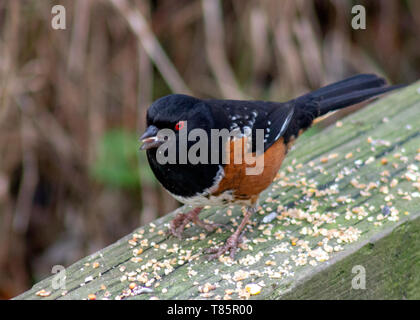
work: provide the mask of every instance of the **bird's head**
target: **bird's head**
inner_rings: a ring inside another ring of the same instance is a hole
[[[188,134],[191,130],[199,128],[209,132],[212,125],[212,115],[210,109],[202,100],[185,95],[177,94],[173,94],[161,98],[155,101],[149,108],[147,112],[147,127],[144,133],[140,138],[143,144],[141,147],[142,150],[156,149],[165,142],[168,137],[164,134],[168,129],[173,131],[177,140],[183,129]]]

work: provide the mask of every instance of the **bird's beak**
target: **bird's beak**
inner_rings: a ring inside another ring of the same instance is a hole
[[[158,138],[157,134],[159,130],[158,128],[152,125],[148,127],[144,133],[140,138],[141,142],[143,143],[141,147],[139,148],[142,150],[146,150],[159,147],[164,141],[164,140]]]

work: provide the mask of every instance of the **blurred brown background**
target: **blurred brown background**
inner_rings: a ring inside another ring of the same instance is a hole
[[[285,100],[322,85],[359,72],[374,72],[382,75],[394,83],[408,83],[420,78],[420,0],[357,1],[337,0],[196,1],[184,0],[86,0],[68,1],[2,0],[0,4],[0,298],[9,298],[29,288],[34,282],[50,274],[53,265],[68,265],[88,254],[108,245],[137,227],[178,206],[157,184],[139,147],[137,139],[144,127],[144,116],[147,108],[154,99],[173,92],[188,93],[201,97]],[[363,4],[367,11],[367,30],[351,29],[351,7],[356,4]],[[51,27],[52,7],[57,4],[65,5],[66,13],[66,30],[55,30]]]

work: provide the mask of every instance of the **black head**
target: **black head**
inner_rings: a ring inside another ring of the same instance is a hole
[[[190,96],[178,94],[173,94],[161,98],[155,101],[149,108],[147,114],[147,128],[145,132],[140,138],[143,142],[142,149],[152,149],[156,148],[162,144],[165,140],[160,139],[158,134],[159,130],[166,129],[173,130],[177,135],[186,123],[187,133],[196,128],[200,128],[209,132],[209,131],[213,124],[210,108],[201,100]]]
[[[200,164],[190,165],[189,158],[185,164],[177,158],[182,154],[185,155],[179,148],[184,134],[188,135],[193,129],[200,129],[205,130],[208,135],[214,126],[214,120],[212,112],[208,104],[201,100],[185,95],[173,94],[159,99],[152,104],[148,110],[147,115],[147,128],[141,139],[143,143],[142,148],[147,150],[147,156],[150,166],[156,177],[160,182],[171,194],[183,197],[190,197],[198,193],[202,193],[213,185],[216,176],[219,170],[219,165],[213,164]],[[164,151],[157,149],[166,141],[162,132],[166,129],[170,129],[175,135],[175,152],[177,160],[173,163],[162,163],[158,161],[157,156],[159,154],[169,155],[169,150]],[[190,145],[195,142],[187,141],[187,149],[189,150]],[[206,153],[210,156],[210,151]]]

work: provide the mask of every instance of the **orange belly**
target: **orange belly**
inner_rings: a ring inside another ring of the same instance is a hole
[[[226,191],[231,190],[235,199],[240,200],[250,200],[251,203],[255,203],[258,199],[260,193],[268,187],[272,182],[280,168],[287,152],[287,147],[284,143],[283,138],[279,138],[263,155],[260,155],[255,158],[255,154],[251,154],[256,160],[252,163],[248,164],[243,160],[245,159],[246,147],[239,148],[234,149],[234,142],[230,140],[230,148],[229,152],[230,156],[229,163],[224,166],[224,176],[220,182],[217,189],[212,194],[216,196]],[[255,170],[258,174],[253,175],[247,174],[247,168]],[[234,164],[236,151],[236,159],[241,159],[243,163]],[[246,138],[242,138],[242,144],[246,146]],[[238,157],[238,152],[241,152],[241,158]]]

